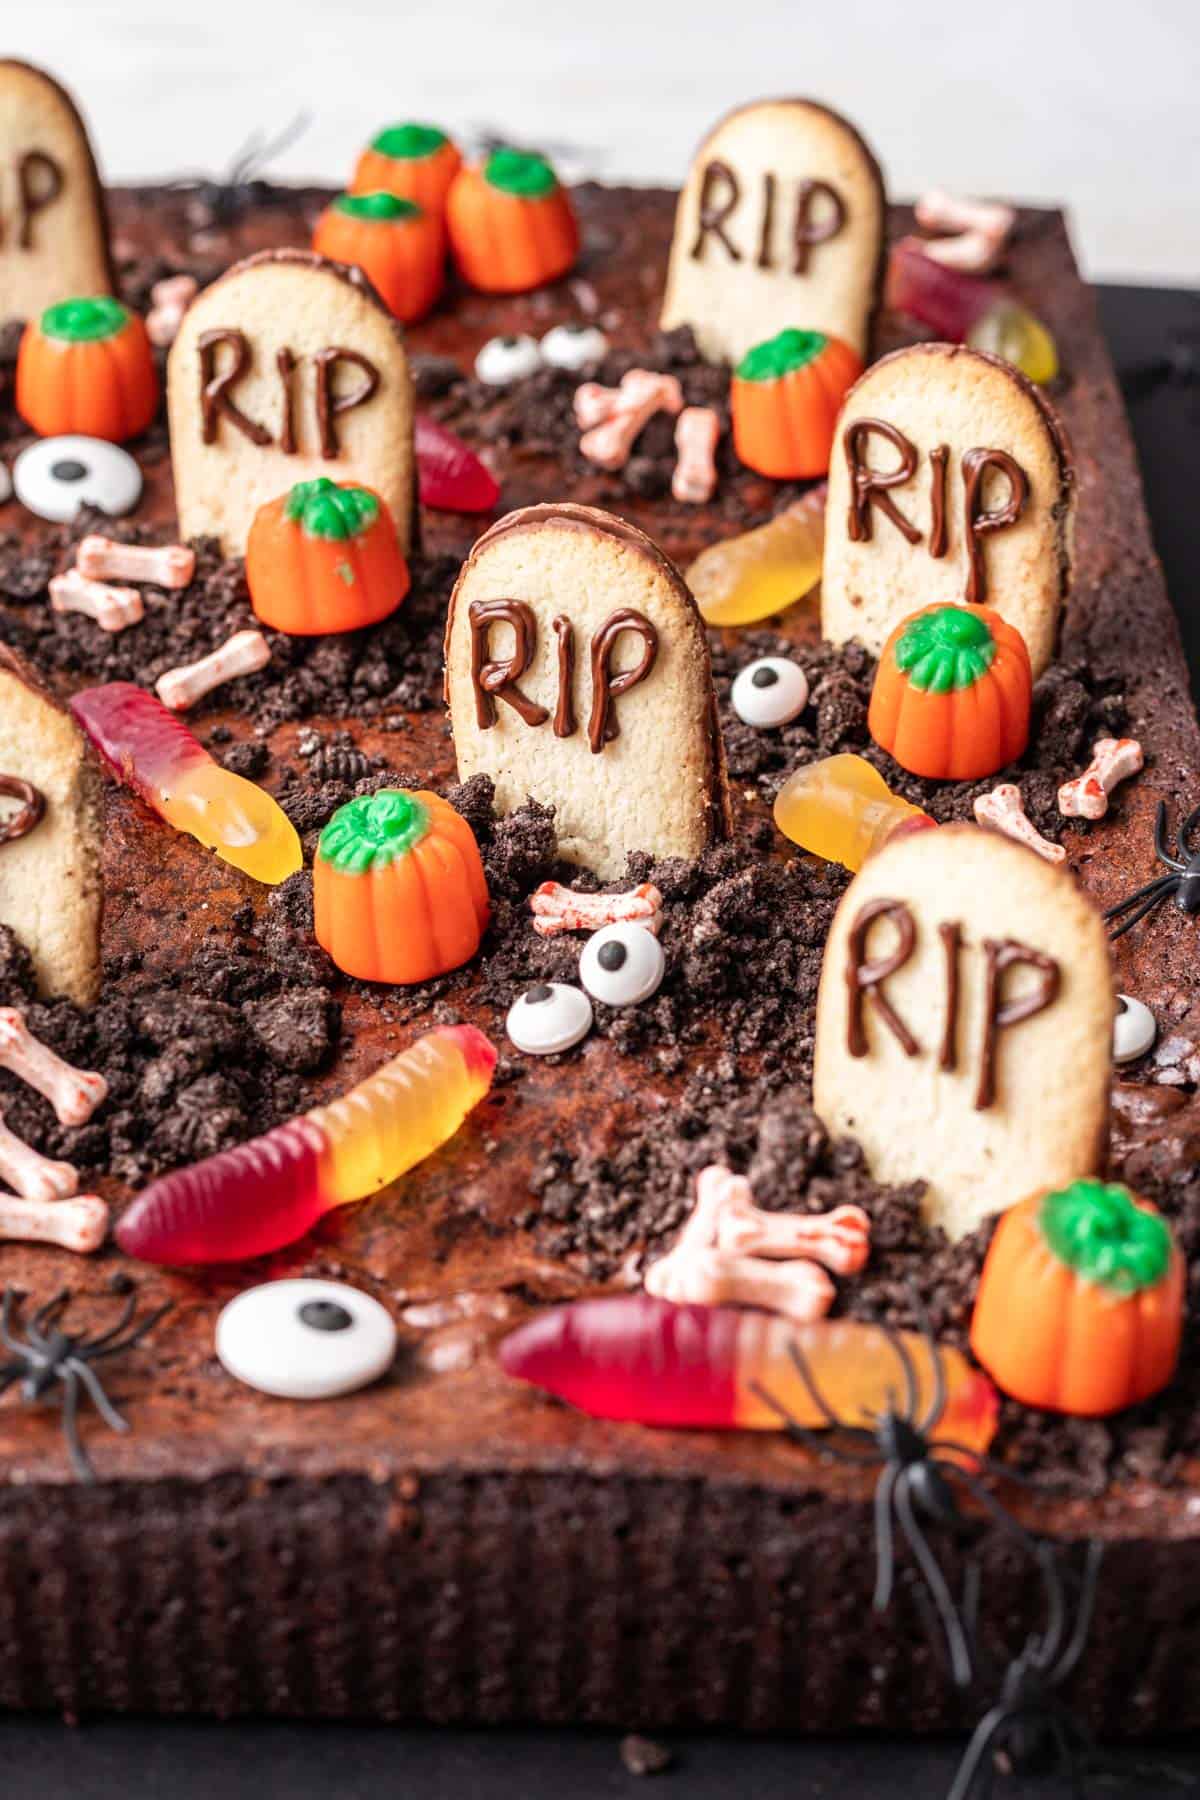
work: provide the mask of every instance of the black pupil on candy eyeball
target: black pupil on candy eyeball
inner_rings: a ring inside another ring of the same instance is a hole
[[[602,946],[597,955],[597,959],[600,967],[609,972],[614,972],[622,968],[626,961],[628,953],[626,946],[618,941],[610,941]]]
[[[751,684],[757,688],[767,688],[778,683],[779,675],[775,669],[768,667],[763,667],[754,671],[751,677]]]
[[[311,1300],[302,1304],[299,1310],[299,1318],[306,1326],[319,1331],[334,1332],[348,1329],[353,1323],[352,1314],[344,1307],[333,1300]]]
[[[1123,995],[1117,995],[1117,1016],[1123,1016],[1128,1012],[1129,1008],[1128,1003]]]
[[[88,474],[87,465],[75,459],[62,459],[51,465],[51,473],[56,479],[66,482],[73,482],[83,479]]]
[[[508,350],[517,347],[519,342],[518,338],[514,336],[502,336],[499,340],[500,345]]]
[[[553,991],[551,987],[545,984],[539,984],[527,990],[526,1001],[530,1004],[538,1004],[550,1001],[553,997]]]

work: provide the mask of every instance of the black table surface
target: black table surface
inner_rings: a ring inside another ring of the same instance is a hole
[[[392,1800],[542,1800],[601,1800],[644,1793],[646,1780],[668,1800],[725,1800],[742,1792],[751,1800],[941,1800],[950,1786],[964,1745],[956,1741],[750,1739],[692,1733],[663,1736],[672,1764],[655,1778],[633,1776],[622,1759],[620,1732],[406,1728],[315,1723],[99,1720],[74,1729],[55,1719],[0,1715],[0,1791],[23,1800],[257,1800]],[[1200,462],[1200,293],[1106,286],[1098,290],[1102,320],[1121,374],[1142,464],[1155,537],[1188,650],[1195,692],[1200,692],[1200,551],[1195,492]],[[1200,1746],[1173,1745],[1120,1754],[1112,1759],[1119,1775],[1088,1778],[1086,1793],[1149,1800],[1190,1791],[1176,1781],[1190,1775],[1200,1794]],[[1070,1787],[1054,1779],[998,1780],[995,1793],[1018,1800],[1065,1800]]]

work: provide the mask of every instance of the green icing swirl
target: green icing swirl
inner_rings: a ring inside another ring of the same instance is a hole
[[[927,611],[914,618],[903,631],[894,649],[896,668],[907,674],[912,687],[940,694],[971,688],[988,670],[997,652],[989,625],[979,611],[950,604]]]
[[[46,336],[74,343],[98,341],[117,335],[129,322],[130,312],[121,302],[110,296],[70,298],[48,307],[41,316],[41,331]]]
[[[545,197],[559,186],[553,169],[545,158],[535,153],[502,147],[493,151],[487,161],[484,172],[487,182],[504,192],[525,198]]]
[[[1168,1227],[1162,1217],[1138,1205],[1127,1187],[1085,1177],[1045,1196],[1040,1211],[1041,1230],[1053,1255],[1084,1279],[1125,1297],[1158,1284],[1168,1272],[1173,1245]]]
[[[752,347],[743,357],[736,368],[736,378],[749,381],[769,381],[779,379],[804,367],[822,354],[829,342],[825,333],[788,327],[775,336]]]
[[[322,832],[317,854],[339,873],[356,875],[383,868],[409,851],[427,834],[430,822],[426,807],[411,793],[401,790],[383,789],[373,794],[359,797],[339,809]]]
[[[371,141],[370,149],[392,158],[411,160],[432,156],[448,141],[445,133],[436,127],[407,121],[383,129]]]
[[[298,522],[308,535],[328,541],[342,541],[359,535],[370,527],[379,515],[380,503],[372,493],[353,485],[340,486],[327,477],[322,476],[294,485],[288,495],[283,514],[289,521]]]
[[[374,222],[387,222],[419,216],[422,209],[413,202],[387,192],[373,192],[364,194],[354,194],[344,193],[338,196],[333,203],[334,210],[356,219]]]

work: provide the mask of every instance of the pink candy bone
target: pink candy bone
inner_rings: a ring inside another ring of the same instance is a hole
[[[271,650],[266,638],[258,630],[243,630],[232,635],[224,645],[194,663],[177,667],[166,672],[156,681],[156,691],[163,704],[173,711],[185,711],[206,694],[231,679],[261,669],[270,660]]]
[[[692,1252],[685,1258],[677,1258],[674,1252],[650,1267],[645,1278],[645,1289],[656,1297],[680,1304],[752,1306],[780,1314],[800,1324],[825,1317],[835,1296],[832,1281],[815,1263],[800,1260],[781,1263],[750,1257],[729,1256],[716,1249]]]
[[[109,1214],[107,1204],[98,1196],[86,1196],[54,1202],[49,1202],[0,1194],[0,1240],[44,1242],[83,1254],[94,1252],[104,1243],[108,1230]]]
[[[978,823],[1024,844],[1050,863],[1060,863],[1065,860],[1066,851],[1063,846],[1052,843],[1039,833],[1025,812],[1019,787],[1011,782],[999,785],[988,794],[975,798],[973,810]]]
[[[999,261],[1015,222],[1015,210],[1005,204],[959,198],[936,188],[921,198],[915,208],[917,222],[923,229],[956,234],[922,242],[921,249],[925,255],[947,267],[978,273],[988,272]]]
[[[0,1112],[0,1178],[21,1196],[30,1200],[45,1202],[65,1199],[75,1194],[78,1188],[78,1175],[75,1167],[67,1162],[48,1160],[10,1131]]]
[[[185,273],[158,281],[151,289],[151,307],[146,318],[146,329],[152,344],[160,348],[167,348],[172,344],[187,309],[198,290],[198,284],[195,278]]]
[[[715,452],[720,433],[720,420],[713,408],[689,406],[680,413],[675,430],[677,461],[672,480],[672,496],[681,503],[698,504],[706,502],[711,498],[717,479]]]
[[[39,1040],[29,1030],[22,1014],[13,1008],[0,1008],[0,1067],[14,1074],[49,1099],[60,1124],[74,1126],[85,1124],[107,1095],[109,1085],[100,1074],[77,1070]]]
[[[660,928],[662,899],[660,891],[651,883],[642,883],[627,892],[619,894],[581,894],[552,881],[541,883],[530,899],[534,928],[538,935],[549,938],[571,931],[582,930],[591,932],[616,922],[637,922],[656,936]]]
[[[127,580],[148,583],[170,589],[182,589],[191,582],[195,569],[195,552],[182,545],[146,546],[123,544],[100,535],[87,535],[77,546],[76,567],[83,576],[103,580]]]
[[[649,419],[660,410],[677,415],[683,408],[682,391],[676,377],[635,368],[624,375],[618,389],[604,389],[593,383],[584,384],[575,396],[576,418],[584,433],[580,441],[580,452],[590,461],[607,470],[617,470],[624,466],[638,436]]]
[[[115,633],[141,621],[145,613],[141,594],[133,588],[111,586],[85,577],[77,567],[50,579],[49,587],[51,606],[57,613],[79,613],[92,618],[104,631]]]
[[[1108,796],[1119,783],[1140,771],[1144,765],[1143,752],[1138,740],[1101,738],[1095,744],[1091,763],[1082,775],[1060,787],[1058,794],[1059,811],[1065,817],[1078,817],[1094,820],[1104,817],[1108,809]]]

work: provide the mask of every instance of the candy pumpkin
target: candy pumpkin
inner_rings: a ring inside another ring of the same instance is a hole
[[[1173,1376],[1181,1337],[1185,1275],[1184,1262],[1162,1215],[1123,1186],[1088,1178],[1029,1197],[1002,1214],[984,1264],[971,1329],[971,1350],[1003,1391],[1027,1405],[1087,1417],[1107,1415],[1144,1400],[1161,1390]]]
[[[15,398],[20,416],[43,438],[77,433],[119,444],[145,430],[156,416],[160,384],[143,320],[110,295],[68,299],[51,306],[25,328],[18,351]]]
[[[340,970],[354,977],[399,985],[425,981],[461,966],[476,953],[489,916],[488,892],[479,851],[470,826],[448,803],[432,792],[384,789],[341,806],[321,834],[314,863],[315,935]]]
[[[931,779],[975,781],[998,771],[1024,753],[1029,737],[1032,690],[1031,661],[1022,635],[991,608],[938,604],[909,615],[893,631],[880,657],[868,713],[868,728],[873,739],[909,772]]]
[[[414,203],[429,215],[440,219],[444,213],[447,192],[461,164],[460,152],[446,134],[435,127],[409,122],[391,126],[379,132],[359,157],[350,189],[353,194],[388,192]]]
[[[863,362],[855,350],[841,339],[819,331],[788,329],[750,349],[738,364],[731,382],[731,408],[735,451],[744,465],[774,479],[801,479],[827,473],[837,417],[847,390],[863,371]]]
[[[475,288],[487,293],[514,293],[529,290],[559,278],[571,268],[579,251],[579,232],[569,195],[560,185],[549,163],[539,155],[510,149],[496,149],[483,164],[464,166],[457,174],[448,196],[446,215],[452,253],[464,279]]]
[[[261,506],[252,522],[246,548],[246,574],[253,610],[263,623],[293,635],[318,635],[352,630],[384,619],[397,608],[410,587],[409,573],[388,507],[378,494],[365,487],[321,477],[294,485],[289,493]]]
[[[392,313],[403,322],[413,322],[429,312],[442,290],[444,279],[443,229],[438,219],[414,203],[387,192],[341,194],[319,217],[312,239],[312,250],[341,263],[357,266],[365,272]]]

